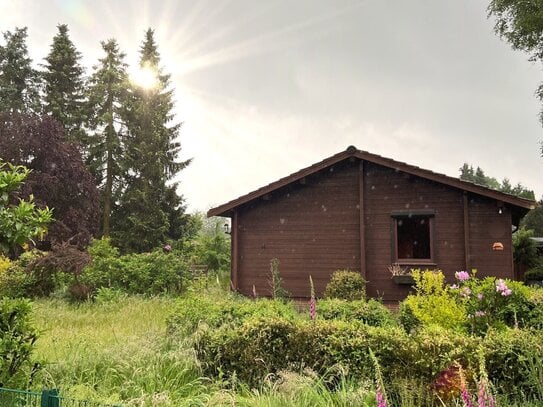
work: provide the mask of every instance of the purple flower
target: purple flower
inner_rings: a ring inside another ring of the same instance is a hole
[[[471,400],[468,390],[464,387],[463,388],[461,394],[463,402],[465,407],[474,407]]]
[[[501,293],[502,296],[508,296],[512,294],[512,290],[507,288],[508,289],[506,289],[503,291]]]
[[[379,387],[376,392],[376,395],[377,407],[387,407],[386,399],[385,398]]]
[[[477,296],[477,298],[481,301],[483,300],[484,296],[482,293],[479,293]]]
[[[469,288],[470,287],[463,287],[460,293],[460,295],[466,298],[470,297],[471,291]]]
[[[455,276],[457,280],[462,281],[466,281],[470,279],[470,276],[468,272],[466,271],[457,271],[459,272],[455,272]]]
[[[481,380],[479,384],[478,399],[478,407],[496,407],[496,402],[494,398],[491,393],[490,393],[487,385],[487,381],[485,379]]]
[[[482,317],[486,315],[486,312],[484,311],[476,311],[474,315],[476,316],[474,317]]]
[[[504,280],[503,279],[499,279],[496,284],[496,291],[502,295],[503,296],[508,296],[512,294],[512,290],[508,288]]]
[[[168,245],[163,246],[163,250],[166,252],[170,252],[172,249],[171,245],[167,244]]]

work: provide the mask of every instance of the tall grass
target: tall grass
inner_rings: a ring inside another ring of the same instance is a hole
[[[272,407],[295,406],[375,406],[375,390],[371,383],[357,382],[344,378],[329,384],[312,371],[294,372],[281,372],[275,377],[267,379],[255,389],[234,381],[224,382],[219,379],[212,380],[204,377],[194,353],[192,337],[166,335],[166,320],[173,310],[176,303],[175,298],[161,297],[154,298],[120,297],[108,302],[91,302],[80,304],[70,304],[64,301],[51,299],[35,301],[34,306],[35,321],[41,333],[35,355],[44,365],[33,385],[36,389],[58,387],[63,395],[75,398],[122,404],[126,406],[252,406]],[[442,406],[429,393],[427,385],[414,379],[385,384],[392,406],[410,407],[425,406]],[[543,356],[535,355],[533,360],[527,361],[534,388],[543,399]],[[535,406],[543,404],[501,394],[498,399],[500,406]],[[200,295],[208,295],[212,298],[225,293],[213,281],[210,287],[201,287]],[[446,404],[452,406],[463,406],[459,399]]]
[[[115,302],[102,304],[98,303],[70,304],[60,300],[38,300],[34,305],[36,322],[41,332],[35,355],[45,366],[34,384],[35,388],[59,388],[64,396],[134,406],[320,406],[374,406],[375,397],[370,385],[341,380],[331,392],[329,386],[314,374],[282,372],[277,380],[266,380],[258,390],[240,384],[224,383],[203,378],[189,338],[171,338],[166,335],[166,319],[173,309],[175,300],[171,298],[146,298],[127,297]]]
[[[192,349],[182,343],[172,343],[165,335],[165,320],[173,304],[173,300],[168,298],[157,298],[147,299],[128,297],[117,303],[100,304],[90,303],[71,305],[61,301],[42,300],[35,303],[35,317],[42,334],[37,343],[36,356],[45,363],[37,385],[62,389],[63,393],[72,397],[110,402],[122,402],[128,405],[192,405],[202,402],[209,392],[208,385],[202,377]]]

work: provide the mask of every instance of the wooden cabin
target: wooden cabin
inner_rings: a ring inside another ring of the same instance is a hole
[[[393,263],[402,268],[441,269],[449,281],[453,281],[455,271],[477,269],[477,275],[513,278],[512,231],[535,202],[493,190],[468,182],[360,150],[351,146],[346,150],[261,188],[210,210],[208,216],[231,217],[232,258],[231,277],[234,289],[245,295],[251,295],[254,287],[258,295],[269,295],[270,259],[277,258],[280,262],[279,269],[286,289],[293,297],[304,298],[310,295],[309,275],[313,279],[317,293],[321,295],[333,271],[340,269],[358,270],[367,282],[367,294],[388,301],[402,300],[407,294],[410,287],[393,281],[389,268]]]

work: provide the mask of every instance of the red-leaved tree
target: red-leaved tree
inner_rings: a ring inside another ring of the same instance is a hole
[[[84,164],[81,154],[76,145],[69,143],[65,140],[63,127],[49,116],[35,116],[19,114],[0,113],[0,158],[15,165],[23,165],[32,170],[18,196],[25,199],[32,193],[37,204],[53,208],[54,222],[50,225],[47,239],[54,244],[66,242],[84,247],[98,230],[100,215],[100,196],[95,180]]]

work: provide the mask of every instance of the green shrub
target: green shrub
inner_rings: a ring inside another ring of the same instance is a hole
[[[465,307],[467,315],[466,326],[474,333],[484,335],[489,328],[498,329],[505,329],[505,327],[518,327],[529,326],[534,306],[529,300],[530,288],[519,282],[491,277],[487,277],[483,279],[477,279],[474,274],[463,281],[459,281],[458,287],[450,291],[456,293],[456,301]]]
[[[0,274],[5,272],[10,268],[11,264],[11,263],[10,259],[1,255],[0,256]]]
[[[31,356],[37,336],[37,332],[31,320],[31,305],[29,300],[4,298],[0,300],[0,387],[26,387],[38,365],[32,364]]]
[[[400,303],[399,308],[398,319],[400,324],[408,334],[418,329],[421,325],[421,321],[415,316],[411,307],[404,301]]]
[[[534,368],[540,368],[543,364],[543,333],[539,331],[530,331],[518,329],[508,329],[504,331],[490,331],[484,339],[484,349],[487,369],[489,377],[500,391],[506,394],[518,396],[531,397],[535,395],[542,396],[541,391],[543,387],[541,380],[541,370],[538,376],[534,376]]]
[[[240,325],[248,319],[262,317],[278,317],[289,320],[295,319],[298,315],[294,308],[291,304],[278,300],[263,299],[251,300],[244,298],[228,297],[219,299],[194,294],[177,300],[175,309],[168,319],[168,331],[171,333],[179,333],[186,334],[194,332],[200,324],[204,324],[212,328],[216,328],[224,325],[235,326]]]
[[[369,349],[373,350],[387,379],[418,377],[429,381],[456,360],[469,367],[477,362],[472,360],[480,340],[438,329],[424,330],[412,337],[397,327],[371,327],[364,324],[327,320],[308,321],[267,318],[269,319],[247,320],[243,325],[233,328],[224,326],[214,331],[207,331],[198,339],[197,352],[207,374],[234,377],[253,385],[268,375],[286,369],[297,371],[306,366],[322,375],[332,375],[339,370],[354,378],[373,379],[373,365],[369,356]]]
[[[360,300],[349,301],[337,299],[326,299],[318,301],[317,310],[318,318],[329,320],[359,321],[372,326],[392,326],[397,325],[396,320],[390,310],[380,302],[371,298],[368,301]]]
[[[534,231],[522,227],[513,234],[513,249],[514,261],[525,265],[529,267],[534,267],[537,263],[538,257],[537,250],[535,242],[530,238],[534,236]]]
[[[528,292],[527,299],[529,306],[529,311],[527,315],[523,316],[523,324],[527,327],[538,329],[543,329],[543,288],[531,287]]]
[[[80,281],[95,290],[101,287],[115,287],[119,278],[123,271],[119,251],[116,247],[112,246],[109,238],[102,238],[93,240],[87,250],[91,257],[91,261],[83,271]]]
[[[465,330],[467,316],[465,307],[461,302],[457,301],[457,297],[444,283],[444,276],[441,271],[419,270],[413,270],[413,277],[415,281],[415,295],[411,294],[404,300],[402,305],[404,316],[408,313],[413,317],[415,321],[411,321],[409,329],[417,325],[430,326],[435,325],[444,328],[459,331]]]
[[[94,240],[88,250],[92,260],[79,277],[78,282],[88,288],[90,292],[94,295],[99,288],[110,288],[120,290],[130,294],[141,294],[152,295],[164,293],[178,293],[182,291],[184,281],[188,275],[188,267],[184,258],[173,252],[164,252],[161,248],[150,253],[134,254],[119,256],[118,250],[110,244],[109,239]]]
[[[359,273],[347,270],[338,270],[333,273],[330,281],[325,289],[324,297],[329,298],[334,298],[346,300],[360,300],[365,298],[365,285],[366,283]]]
[[[50,292],[54,287],[54,281],[53,276],[43,273],[38,269],[34,269],[32,266],[35,261],[43,256],[43,252],[36,250],[25,252],[15,261],[11,261],[8,268],[3,271],[5,272],[0,272],[0,296],[12,298],[31,297],[37,295],[43,295]]]
[[[97,304],[102,304],[117,303],[126,299],[127,298],[127,294],[121,290],[116,289],[112,288],[103,287],[98,289],[95,296],[95,300]]]
[[[524,279],[527,280],[536,280],[543,281],[543,262],[540,262],[534,267],[528,270],[524,275]]]

